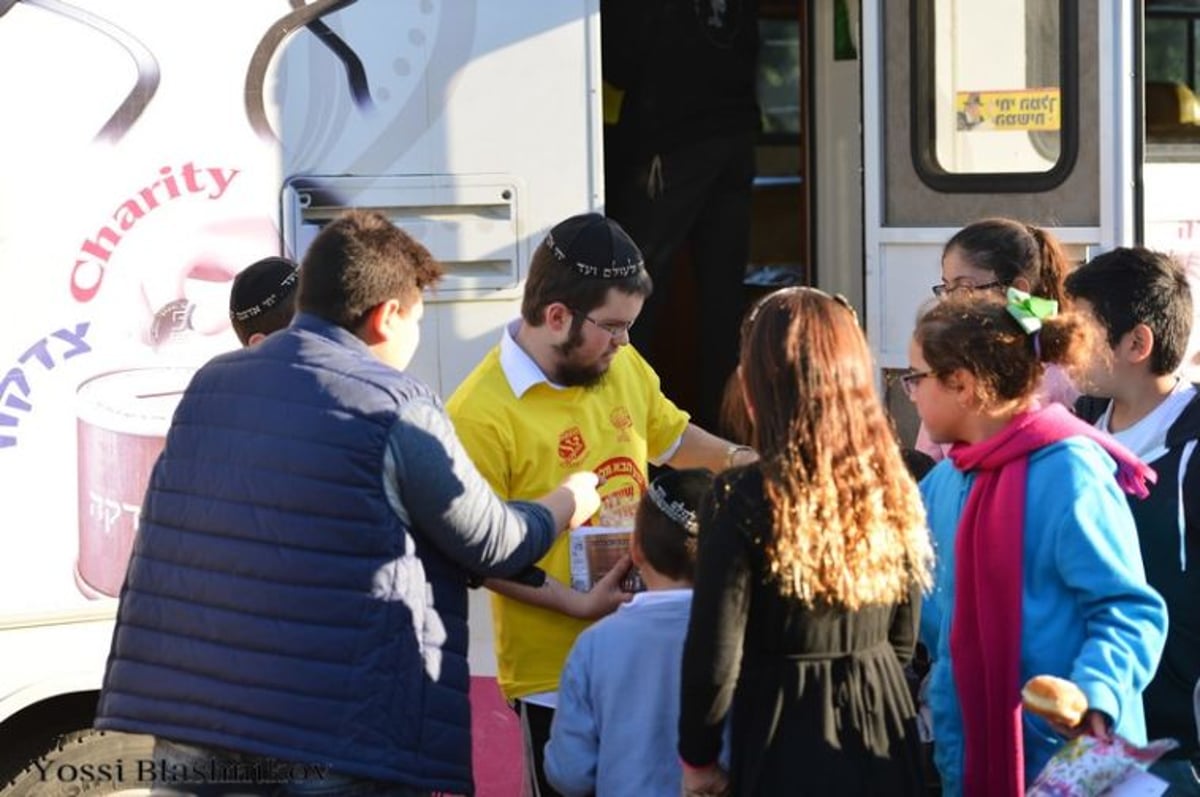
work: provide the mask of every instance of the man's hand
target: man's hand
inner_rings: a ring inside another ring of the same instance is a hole
[[[589,472],[577,472],[569,475],[559,486],[536,501],[550,511],[557,529],[561,531],[578,527],[592,517],[600,508],[601,500],[597,490],[599,479],[596,474]]]
[[[568,523],[568,528],[574,529],[583,524],[599,510],[601,502],[597,489],[599,482],[598,476],[594,472],[583,471],[570,474],[563,482],[561,487],[571,493],[574,503],[574,510]]]
[[[594,620],[605,616],[616,610],[619,606],[632,598],[632,594],[623,590],[622,583],[632,564],[630,556],[626,554],[587,593],[573,591],[570,610],[570,615],[578,619]]]

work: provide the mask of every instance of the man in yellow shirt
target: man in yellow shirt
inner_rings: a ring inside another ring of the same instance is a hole
[[[602,477],[602,506],[593,521],[600,525],[629,527],[647,483],[647,462],[679,468],[704,467],[714,471],[755,460],[755,453],[697,428],[661,391],[658,376],[629,344],[629,332],[653,286],[639,249],[618,224],[597,214],[584,214],[558,223],[534,252],[525,288],[521,316],[505,327],[500,344],[487,355],[449,399],[447,408],[466,450],[497,493],[508,501],[543,495],[571,471],[590,470]],[[560,672],[575,638],[590,622],[610,612],[630,596],[619,587],[629,563],[612,571],[588,593],[571,590],[567,536],[562,536],[539,563],[539,568],[516,581],[491,580],[499,684],[522,718],[527,789],[534,795],[554,794],[542,775],[541,758],[552,720]]]

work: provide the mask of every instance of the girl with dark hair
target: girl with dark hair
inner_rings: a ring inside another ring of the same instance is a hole
[[[1147,741],[1140,696],[1159,662],[1167,619],[1162,599],[1145,582],[1133,518],[1121,491],[1145,495],[1145,481],[1154,474],[1119,444],[1076,418],[1062,405],[1039,406],[1033,399],[1046,362],[1076,367],[1086,362],[1093,328],[1070,314],[1057,315],[1057,304],[1010,288],[1005,298],[992,294],[958,295],[936,304],[919,319],[910,349],[910,370],[901,380],[935,443],[950,444],[949,459],[936,466],[920,484],[938,558],[933,589],[922,607],[921,638],[935,657],[928,688],[935,743],[935,759],[946,795],[1019,795],[1069,735],[1118,733],[1136,744]],[[1088,712],[1078,729],[1055,727],[1020,708],[1020,686],[1032,676],[1045,674],[1073,680],[1088,698]]]
[[[1070,262],[1061,244],[1053,234],[1041,227],[1006,218],[988,218],[973,223],[959,230],[945,245],[941,259],[942,280],[931,289],[936,297],[943,298],[981,291],[1003,292],[1010,287],[1057,302],[1060,307],[1066,307],[1065,278],[1070,269]],[[1080,394],[1062,369],[1050,363],[1034,397],[1044,403],[1060,403],[1070,408]],[[945,448],[932,443],[923,423],[914,446],[938,462],[945,457]]]
[[[1046,297],[1063,305],[1065,297],[1063,283],[1070,268],[1069,261],[1061,244],[1053,234],[1040,227],[1005,218],[990,218],[975,222],[961,229],[945,245],[942,256],[942,282],[932,289],[937,296],[995,288],[1000,290],[1012,286],[1031,294]]]
[[[789,288],[766,296],[744,322],[739,371],[750,437],[762,460],[720,475],[701,514],[696,584],[683,661],[679,749],[684,765],[684,794],[715,794],[730,785],[734,794],[920,794],[922,788],[919,742],[902,664],[913,655],[921,586],[928,584],[931,550],[919,498],[876,392],[868,346],[849,305],[811,288]],[[723,724],[732,711],[730,772],[717,766]]]

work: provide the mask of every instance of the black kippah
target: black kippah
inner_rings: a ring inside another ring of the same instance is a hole
[[[624,230],[614,221],[596,213],[590,213],[572,217],[558,224],[548,234],[543,243],[557,260],[574,268],[581,276],[600,279],[620,279],[636,275],[645,267],[641,251]]]
[[[283,257],[268,257],[254,263],[235,276],[230,295],[230,317],[238,321],[245,321],[261,314],[287,299],[297,287],[299,274],[298,265]]]
[[[681,470],[666,470],[652,481],[647,490],[647,496],[653,505],[691,536],[698,534],[698,516],[701,504],[713,484],[713,474],[705,469],[683,469]]]

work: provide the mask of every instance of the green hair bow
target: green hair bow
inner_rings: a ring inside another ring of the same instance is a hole
[[[1043,321],[1056,315],[1058,311],[1058,303],[1054,300],[1029,294],[1013,287],[1008,287],[1006,292],[1007,304],[1006,309],[1028,334],[1034,334],[1041,329]]]

